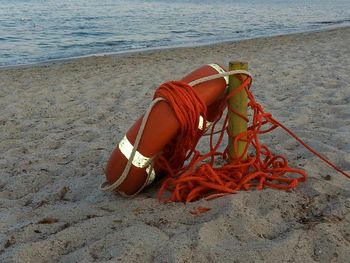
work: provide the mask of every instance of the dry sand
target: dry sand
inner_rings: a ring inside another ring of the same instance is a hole
[[[103,170],[109,155],[128,128],[149,105],[154,89],[163,81],[177,79],[203,64],[216,61],[227,65],[229,60],[247,60],[255,79],[252,88],[258,100],[277,118],[346,171],[350,170],[350,27],[320,32],[299,34],[190,48],[182,48],[131,54],[84,58],[68,61],[0,70],[0,262],[243,262],[350,262],[350,181],[329,168],[283,132],[276,131],[268,141],[273,151],[287,155],[292,165],[304,168],[309,174],[309,180],[291,192],[271,190],[245,192],[208,202],[201,201],[187,205],[159,203],[154,197],[160,185],[155,185],[134,199],[126,199],[114,194],[100,192],[97,187],[103,180]],[[196,218],[188,211],[197,206],[211,207],[211,211]]]

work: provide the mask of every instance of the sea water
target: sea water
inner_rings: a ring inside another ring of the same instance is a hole
[[[90,55],[125,52],[170,47],[201,45],[210,43],[300,32],[350,25],[350,0],[217,0],[213,1],[197,0],[61,0],[0,0],[0,66],[7,66],[32,63]]]

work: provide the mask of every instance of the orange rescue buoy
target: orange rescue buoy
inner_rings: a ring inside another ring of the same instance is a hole
[[[129,172],[125,178],[121,178],[125,168],[132,153],[134,143],[142,122],[143,117],[142,115],[129,130],[112,153],[108,162],[105,170],[107,182],[101,184],[101,190],[116,190],[120,193],[127,196],[134,195],[141,191],[144,187],[148,185],[155,179],[156,173],[153,166],[153,161],[166,145],[175,137],[178,132],[180,124],[173,110],[165,100],[161,100],[154,105],[149,115],[131,165]],[[206,119],[208,123],[203,123],[204,119],[199,117],[198,129],[202,130],[220,114],[218,105],[222,102],[226,88],[228,84],[228,77],[223,77],[207,81],[193,86],[194,89],[198,96],[207,106]],[[194,81],[201,78],[225,72],[224,68],[216,64],[209,64],[203,66],[184,77],[181,81],[187,83]]]

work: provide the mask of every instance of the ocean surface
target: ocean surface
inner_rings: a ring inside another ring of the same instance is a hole
[[[184,46],[191,46],[233,40],[317,30],[342,26],[350,26],[350,0],[217,0],[213,1],[197,0],[61,0],[0,0],[0,66],[8,66],[34,63],[52,60],[100,54],[127,52],[137,50]]]

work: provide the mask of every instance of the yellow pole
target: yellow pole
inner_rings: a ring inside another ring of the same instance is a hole
[[[229,137],[228,147],[229,151],[229,157],[231,162],[242,156],[243,153],[246,146],[246,141],[238,141],[238,151],[235,155],[233,143],[235,136],[243,132],[247,132],[247,122],[239,116],[235,114],[228,110],[228,118],[229,116],[228,125],[228,132],[234,136],[234,138]],[[234,96],[230,98],[228,102],[231,107],[236,111],[243,115],[243,116],[247,117],[247,112],[248,98],[246,93],[243,89]],[[233,61],[229,63],[229,70],[248,70],[248,62],[243,62]],[[229,92],[231,92],[239,87],[242,83],[239,79],[237,75],[231,75],[229,78]],[[245,154],[241,160],[246,160],[248,154]],[[244,80],[247,77],[242,76]]]

